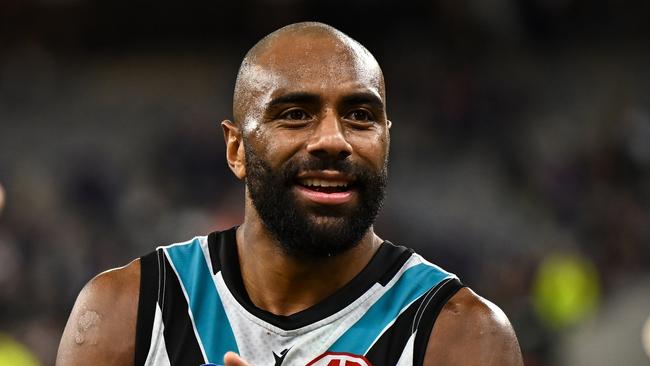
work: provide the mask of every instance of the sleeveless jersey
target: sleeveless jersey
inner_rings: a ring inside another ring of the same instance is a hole
[[[287,316],[278,316],[256,307],[249,298],[242,281],[236,244],[236,228],[163,247],[141,258],[141,278],[136,337],[135,365],[198,366],[210,363],[222,366],[224,354],[228,351],[237,352],[253,366],[295,366],[316,365],[339,366],[392,366],[421,365],[433,325],[442,307],[462,286],[457,277],[428,262],[411,250],[385,241],[365,268],[346,285],[327,298],[306,310]]]

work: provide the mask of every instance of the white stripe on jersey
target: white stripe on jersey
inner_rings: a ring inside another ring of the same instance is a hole
[[[168,354],[167,353],[164,337],[164,325],[162,319],[162,312],[159,306],[156,304],[154,320],[152,330],[151,343],[147,357],[145,362],[145,366],[171,366]]]
[[[412,366],[414,346],[417,331],[411,335],[404,349],[402,354],[399,359],[396,365],[397,366]]]

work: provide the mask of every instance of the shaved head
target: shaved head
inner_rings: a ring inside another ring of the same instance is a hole
[[[330,26],[320,23],[307,22],[289,25],[270,34],[258,42],[246,55],[239,70],[234,93],[234,121],[222,121],[229,165],[237,177],[246,183],[246,221],[260,224],[284,253],[293,257],[313,260],[341,254],[358,245],[362,239],[372,240],[371,226],[383,202],[386,181],[391,122],[387,119],[383,74],[377,62],[370,52],[355,40]]]
[[[248,51],[240,66],[235,87],[233,102],[233,116],[236,123],[246,129],[249,122],[259,116],[259,110],[269,97],[268,93],[280,87],[282,83],[292,83],[306,79],[323,81],[337,79],[346,74],[373,85],[383,102],[385,103],[385,89],[382,71],[372,54],[362,45],[342,32],[326,24],[315,22],[302,22],[286,26],[275,31],[263,38]]]

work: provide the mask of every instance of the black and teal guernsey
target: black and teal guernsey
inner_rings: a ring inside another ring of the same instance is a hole
[[[411,250],[385,241],[365,268],[346,285],[327,298],[306,310],[287,316],[278,316],[256,307],[249,298],[242,282],[236,245],[236,227],[161,248],[141,258],[141,279],[136,338],[135,365],[198,366],[206,364],[220,365],[227,350],[237,352],[253,366],[296,366],[317,365],[340,366],[391,366],[422,365],[427,343],[434,323],[442,307],[463,286],[456,276],[427,261]]]

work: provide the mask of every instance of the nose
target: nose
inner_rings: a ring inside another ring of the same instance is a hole
[[[336,114],[328,112],[319,122],[307,145],[307,151],[311,154],[320,158],[338,160],[342,160],[348,157],[352,152],[352,147],[348,142],[345,136],[345,132]]]

